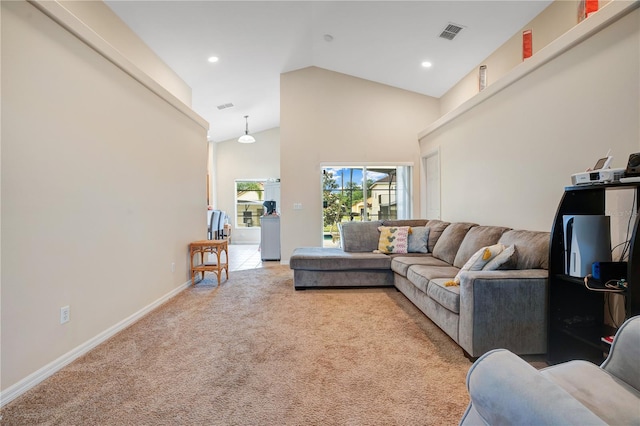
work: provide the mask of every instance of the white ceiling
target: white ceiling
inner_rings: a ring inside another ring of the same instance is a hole
[[[279,91],[280,73],[315,66],[438,98],[550,4],[552,0],[480,1],[162,1],[116,1],[106,0],[106,4],[162,58],[192,89],[194,110],[210,123],[209,139],[219,141],[236,138],[244,132],[244,115],[249,115],[250,133],[278,127],[280,122]],[[450,22],[465,27],[453,41],[437,37]],[[233,102],[234,108],[218,110],[216,106]],[[219,62],[211,64],[206,60],[211,56],[220,57]],[[424,60],[434,64],[429,70],[420,66]],[[333,42],[324,41],[325,34],[333,35]]]

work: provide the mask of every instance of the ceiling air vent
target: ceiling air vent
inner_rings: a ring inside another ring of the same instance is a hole
[[[219,110],[223,110],[225,109],[234,107],[234,104],[232,103],[225,103],[227,104],[218,105],[217,108]]]
[[[441,38],[443,38],[449,40],[453,40],[459,33],[464,27],[456,24],[449,23],[439,36]]]

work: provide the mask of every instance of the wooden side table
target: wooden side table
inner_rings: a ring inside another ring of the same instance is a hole
[[[219,240],[203,240],[192,242],[190,244],[191,279],[193,286],[196,274],[202,271],[202,278],[203,280],[206,272],[212,272],[216,274],[218,282],[220,285],[222,271],[226,271],[227,281],[229,277],[228,266],[228,239],[221,239]],[[217,262],[214,264],[205,262],[205,254],[210,254],[211,253],[216,255]],[[194,257],[200,254],[200,263],[194,265]],[[224,251],[224,262],[221,261],[221,255]]]

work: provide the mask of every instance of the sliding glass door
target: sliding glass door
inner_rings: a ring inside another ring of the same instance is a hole
[[[411,217],[411,209],[412,191],[411,185],[412,166],[366,166],[323,166],[322,171],[323,203],[323,233],[325,246],[339,246],[338,223],[352,221],[368,221],[392,219],[405,219]]]

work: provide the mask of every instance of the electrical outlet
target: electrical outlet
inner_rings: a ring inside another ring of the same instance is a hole
[[[174,273],[175,273],[175,262],[172,262],[171,265],[171,272]]]
[[[70,308],[69,306],[65,306],[60,308],[60,324],[63,324],[69,321],[70,319]]]

